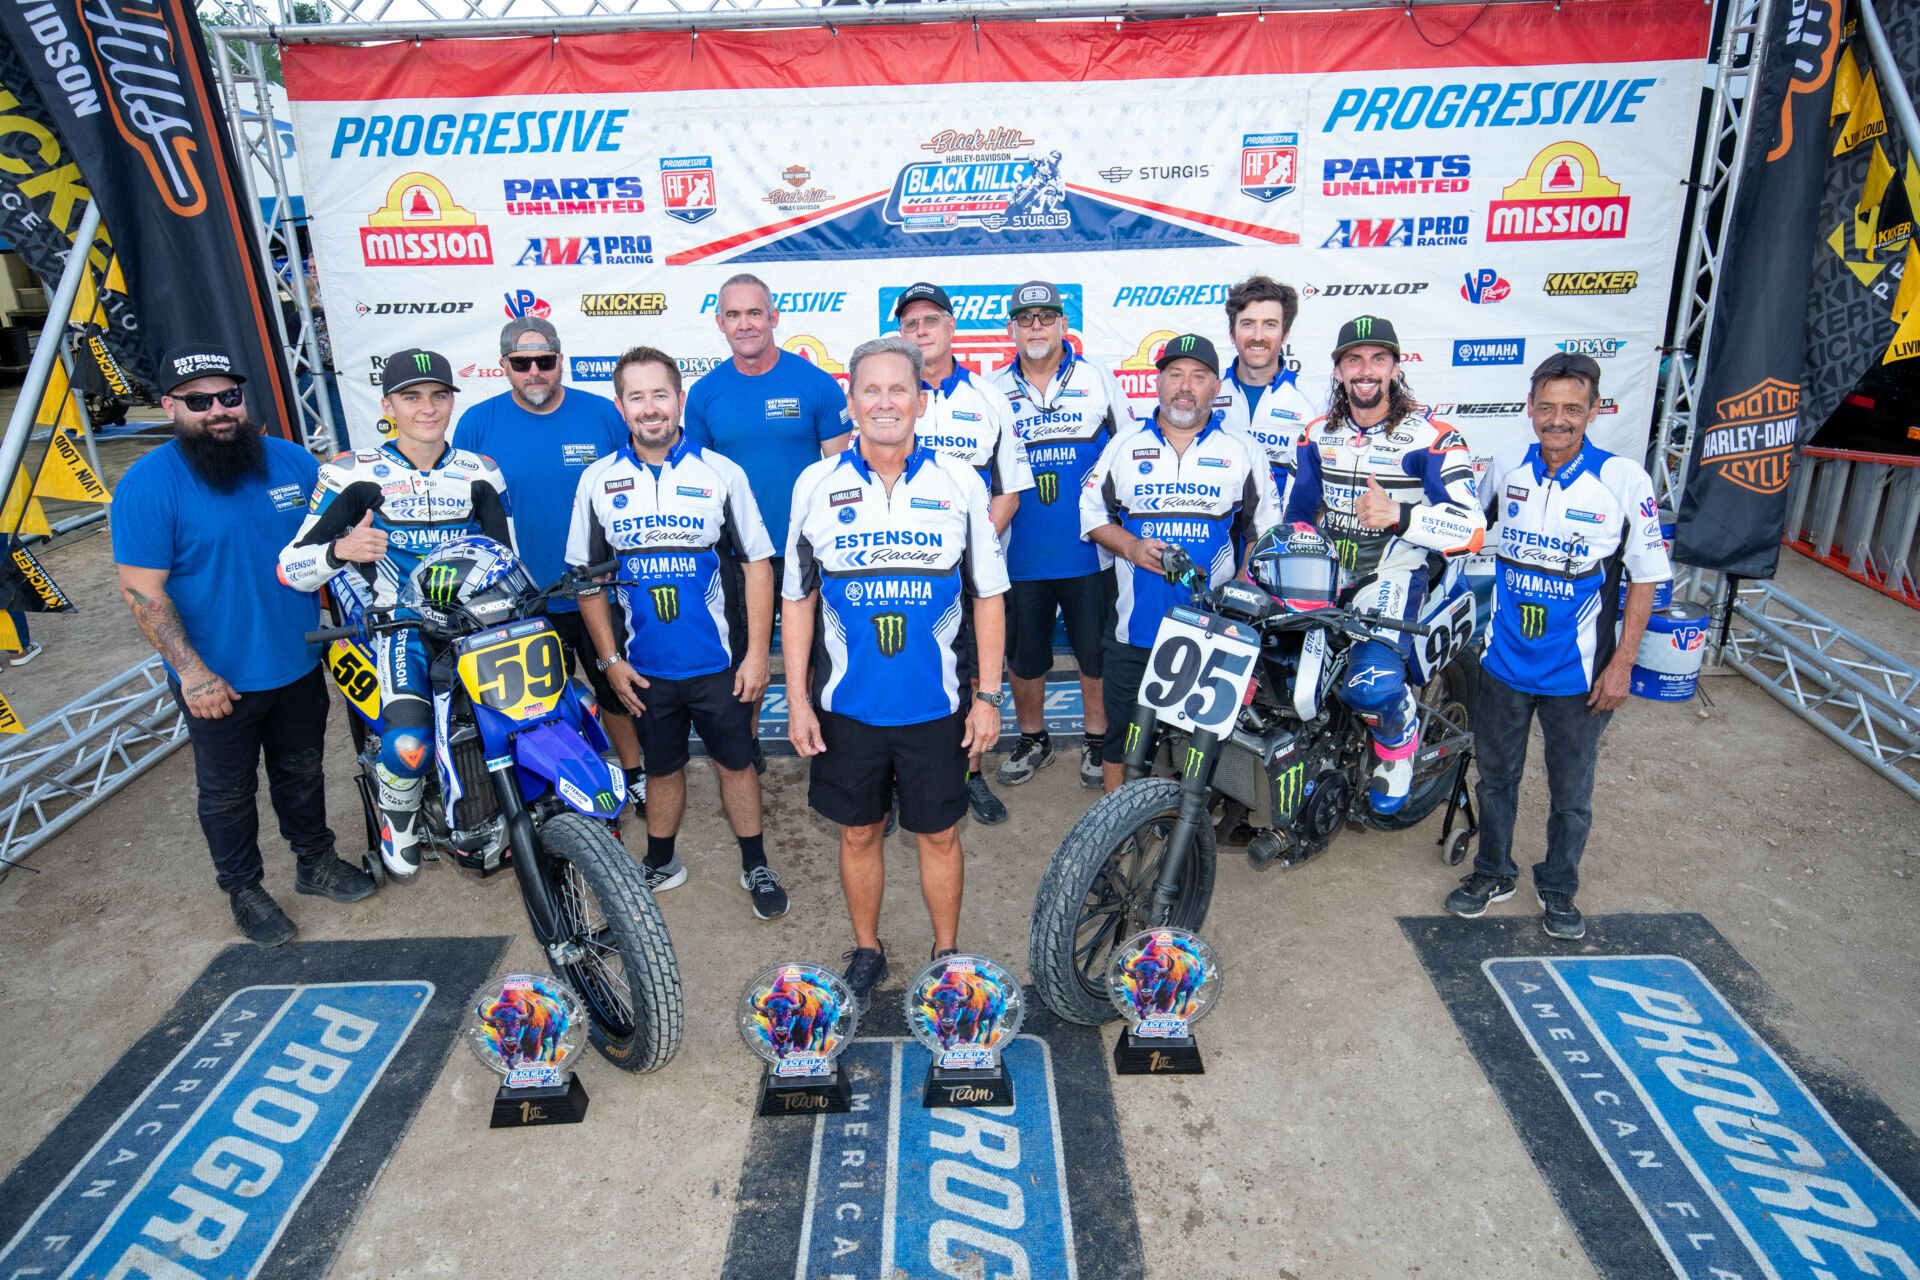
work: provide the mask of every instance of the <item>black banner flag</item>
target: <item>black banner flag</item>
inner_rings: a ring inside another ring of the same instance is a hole
[[[139,319],[141,340],[155,368],[164,349],[190,340],[226,345],[246,371],[253,413],[270,429],[297,436],[290,377],[280,349],[274,311],[278,304],[248,219],[244,192],[193,10],[177,0],[148,5],[129,0],[0,0],[0,41],[16,47],[48,115],[99,204]]]
[[[1788,473],[1796,441],[1806,342],[1807,311],[1792,300],[1804,298],[1821,236],[1817,223],[1828,153],[1829,104],[1840,39],[1838,0],[1775,5],[1774,27],[1763,53],[1753,127],[1718,283],[1711,346],[1696,409],[1690,466],[1677,521],[1674,558],[1686,564],[1725,571],[1743,578],[1771,578],[1776,570],[1786,511]]]

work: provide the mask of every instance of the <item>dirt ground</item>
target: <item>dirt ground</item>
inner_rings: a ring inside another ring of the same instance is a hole
[[[1207,1076],[1114,1082],[1148,1264],[1152,1277],[1385,1277],[1586,1278],[1595,1274],[1397,926],[1396,917],[1434,913],[1456,874],[1436,857],[1437,820],[1399,836],[1353,830],[1300,870],[1258,873],[1227,849],[1207,931],[1231,977],[1218,1011],[1203,1025]],[[766,776],[768,849],[794,895],[790,916],[757,923],[740,889],[711,774],[695,765],[683,848],[693,879],[661,899],[684,973],[689,1028],[681,1055],[657,1075],[629,1078],[590,1058],[582,1072],[595,1101],[589,1123],[526,1138],[483,1129],[494,1078],[461,1050],[449,1062],[343,1246],[335,1276],[476,1275],[499,1266],[498,1205],[539,1228],[545,1262],[568,1269],[660,1278],[715,1275],[725,1250],[758,1069],[733,1029],[739,987],[758,969],[790,956],[832,961],[851,944],[837,889],[832,831],[805,808],[805,766],[790,757],[772,759]],[[1700,912],[1728,937],[1793,1012],[1782,1024],[1800,1050],[1851,1069],[1910,1125],[1920,1125],[1920,991],[1913,982],[1920,843],[1915,804],[1735,674],[1705,681],[1710,706],[1628,703],[1605,738],[1581,906],[1588,912]],[[13,977],[0,992],[0,1024],[33,1030],[26,1062],[0,1082],[0,1168],[17,1164],[235,935],[196,826],[190,760],[184,749],[0,880],[0,953]],[[1060,834],[1091,800],[1067,762],[1004,794],[1014,817],[997,829],[965,828],[969,875],[962,941],[1024,972],[1031,897]],[[510,964],[540,968],[510,876],[480,883],[444,867],[348,908],[292,895],[292,858],[271,838],[268,881],[310,940],[514,932]],[[0,689],[29,724],[145,653],[114,592],[106,531],[49,549],[45,563],[82,612],[36,623],[49,652],[24,672],[0,668]],[[1782,584],[1888,647],[1920,657],[1920,615],[1787,554]],[[907,842],[896,841],[882,933],[898,958],[918,957],[930,940]],[[344,848],[359,834],[339,713],[329,793]],[[1515,850],[1524,864],[1543,839],[1545,798],[1536,748]],[[103,444],[112,475],[146,446]],[[1494,912],[1534,913],[1527,892]]]

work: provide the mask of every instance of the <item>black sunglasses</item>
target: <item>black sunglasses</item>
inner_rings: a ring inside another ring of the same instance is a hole
[[[178,397],[192,413],[206,413],[216,401],[224,408],[238,408],[244,401],[244,390],[236,385],[216,393],[188,393]]]
[[[508,356],[508,364],[515,373],[525,373],[536,367],[543,372],[553,371],[557,367],[559,358],[557,354],[544,354],[527,356]]]

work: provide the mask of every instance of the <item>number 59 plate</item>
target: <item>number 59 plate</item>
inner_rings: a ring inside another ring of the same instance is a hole
[[[1259,652],[1258,633],[1240,622],[1178,608],[1162,619],[1137,696],[1140,703],[1156,711],[1160,719],[1190,732],[1201,729],[1224,734],[1230,730],[1253,677]]]

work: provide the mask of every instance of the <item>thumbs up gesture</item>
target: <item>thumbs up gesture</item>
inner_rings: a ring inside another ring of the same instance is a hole
[[[1399,524],[1401,506],[1380,485],[1376,477],[1369,475],[1367,489],[1360,495],[1355,508],[1355,516],[1364,527],[1371,529],[1383,529],[1395,527]]]
[[[374,513],[370,508],[362,516],[358,523],[333,543],[333,551],[336,558],[344,562],[373,563],[383,558],[387,552],[388,536],[386,531],[373,527]]]

